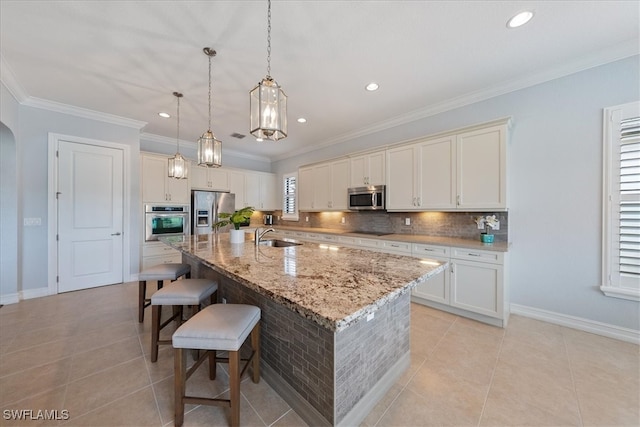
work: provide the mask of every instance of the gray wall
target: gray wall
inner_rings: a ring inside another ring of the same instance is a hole
[[[513,119],[509,147],[510,224],[509,237],[512,242],[510,267],[511,303],[638,330],[640,322],[639,303],[605,296],[598,290],[601,284],[602,108],[640,100],[640,56],[635,56],[453,110],[303,155],[273,163],[272,171],[279,175],[296,170],[302,164],[333,158],[356,151],[376,147],[509,116]]]
[[[27,291],[48,286],[47,276],[48,200],[48,133],[54,133],[130,145],[131,155],[130,179],[131,191],[130,212],[124,212],[131,220],[131,230],[129,238],[131,255],[131,274],[137,274],[139,263],[141,217],[139,195],[140,191],[139,174],[139,130],[132,128],[78,117],[36,108],[20,106],[20,137],[18,141],[18,158],[19,168],[23,171],[19,175],[19,203],[24,218],[42,218],[42,226],[23,227],[22,246],[19,256],[19,268],[21,272],[21,291]]]

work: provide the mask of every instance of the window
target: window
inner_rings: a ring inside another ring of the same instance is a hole
[[[604,153],[603,214],[603,284],[600,289],[608,296],[640,301],[640,101],[604,109]]]
[[[298,220],[297,191],[296,180],[297,182],[297,172],[283,175],[283,211],[282,220]]]

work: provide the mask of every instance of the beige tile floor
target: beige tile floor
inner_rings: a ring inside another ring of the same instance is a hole
[[[507,329],[500,329],[414,304],[412,310],[410,368],[363,421],[364,426],[640,426],[639,346],[513,315]],[[1,425],[140,426],[173,425],[172,354],[170,347],[163,346],[157,363],[150,363],[150,311],[141,326],[136,317],[137,282],[23,301],[0,308],[0,393]],[[263,380],[257,385],[246,379],[242,384],[241,423],[248,426],[297,426],[306,424]],[[226,426],[229,413],[224,408],[188,405],[184,425]],[[189,384],[192,389],[217,395],[226,393],[229,381],[223,366],[216,382],[207,381],[205,363]],[[70,419],[51,422],[6,420],[6,410],[32,410],[35,418],[40,410],[64,410],[68,411]]]

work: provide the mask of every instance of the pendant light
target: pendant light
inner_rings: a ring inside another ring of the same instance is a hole
[[[211,130],[211,65],[212,57],[216,56],[216,51],[206,46],[202,51],[209,57],[209,75],[208,98],[208,105],[209,109],[208,120],[208,130],[199,138],[197,143],[198,147],[198,164],[202,166],[213,167],[221,167],[221,141],[215,138],[215,136]]]
[[[282,89],[273,79],[270,75],[271,45],[271,0],[268,0],[267,57],[267,75],[250,93],[250,110],[251,118],[250,133],[257,138],[266,139],[274,141],[287,137],[287,114],[286,109],[287,97]]]
[[[179,131],[180,125],[180,99],[183,95],[177,92],[173,92],[173,94],[177,99],[177,152],[173,157],[168,159],[168,176],[171,178],[182,179],[186,179],[188,176],[187,163],[184,157],[180,154],[179,149],[180,141],[179,137],[180,137]]]

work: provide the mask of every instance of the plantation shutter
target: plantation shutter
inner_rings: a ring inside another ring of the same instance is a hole
[[[283,211],[283,215],[286,219],[286,217],[293,218],[293,217],[297,218],[298,214],[297,210],[296,193],[296,175],[285,175],[284,178]]]
[[[603,160],[603,190],[603,283],[600,289],[608,296],[640,301],[640,102],[631,103],[605,109]]]
[[[618,221],[619,233],[619,254],[620,286],[638,288],[640,281],[640,116],[621,120],[619,163],[619,177],[620,181],[619,192],[619,217]]]

